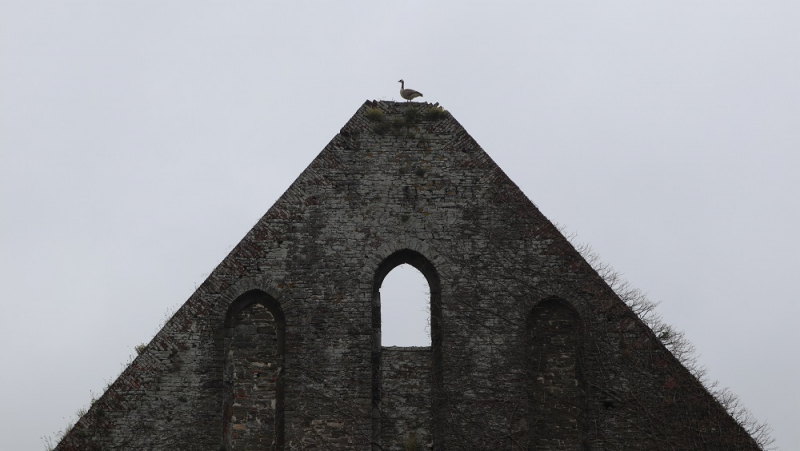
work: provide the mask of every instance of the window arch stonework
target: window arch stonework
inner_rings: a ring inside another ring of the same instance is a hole
[[[402,434],[416,433],[409,425],[420,425],[420,419],[427,418],[418,429],[424,437],[417,437],[426,443],[431,439],[436,450],[443,449],[442,432],[439,423],[443,409],[441,356],[441,287],[438,273],[432,263],[420,253],[409,249],[403,249],[392,254],[379,264],[374,274],[372,298],[372,319],[373,337],[372,360],[373,373],[372,432],[373,450],[399,449],[406,437]],[[384,348],[381,343],[381,311],[380,288],[388,273],[400,264],[408,264],[420,271],[427,281],[430,289],[430,316],[431,347],[402,348],[394,347]],[[405,393],[401,381],[408,382],[409,377],[416,380],[408,386],[416,386],[422,389],[412,393]]]

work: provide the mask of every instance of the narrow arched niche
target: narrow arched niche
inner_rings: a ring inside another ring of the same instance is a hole
[[[582,353],[581,324],[577,312],[565,301],[552,297],[539,303],[530,312],[527,324],[528,422],[528,450],[580,450],[587,449],[584,414],[585,410],[585,390],[582,372]]]
[[[261,449],[284,450],[284,401],[285,319],[278,302],[263,291],[253,290],[242,295],[233,302],[225,318],[223,393],[223,447],[230,451],[238,450]]]
[[[403,443],[409,433],[414,433],[425,443],[432,441],[436,450],[444,449],[439,421],[443,410],[441,357],[441,297],[439,276],[433,264],[420,253],[406,249],[394,253],[385,259],[378,267],[374,277],[372,299],[373,346],[372,351],[373,385],[372,421],[373,425],[373,450],[387,450],[402,449]],[[385,278],[393,269],[402,264],[411,265],[423,275],[429,287],[430,335],[430,347],[382,347],[382,336],[381,287]]]

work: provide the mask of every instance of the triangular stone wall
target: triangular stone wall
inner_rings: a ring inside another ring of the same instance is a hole
[[[449,114],[434,104],[367,101],[130,365],[57,446],[61,450],[223,450],[256,449],[327,450],[404,450],[416,443],[419,449],[480,450],[595,450],[758,449],[757,445],[615,294],[561,234]],[[402,263],[412,264],[424,274],[431,288],[432,346],[421,348],[382,348],[379,287],[389,270]]]

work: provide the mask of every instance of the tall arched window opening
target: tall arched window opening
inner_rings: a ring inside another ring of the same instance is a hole
[[[391,254],[378,266],[373,283],[372,304],[373,345],[372,352],[373,381],[372,430],[373,450],[401,449],[408,440],[419,440],[423,443],[433,443],[434,451],[443,450],[442,429],[439,423],[443,417],[445,399],[441,389],[443,385],[442,372],[441,293],[438,273],[430,261],[417,252],[406,249]],[[391,286],[395,284],[405,285],[396,299]],[[388,275],[398,271],[399,281]],[[400,326],[400,330],[392,331],[394,325]],[[413,297],[422,299],[415,302],[409,301]]]
[[[383,281],[380,290],[381,314],[382,323],[381,328],[381,340],[382,346],[430,346],[430,288],[426,279],[417,269],[408,264],[401,264],[390,271]]]
[[[225,355],[223,406],[223,446],[228,451],[256,449],[284,450],[284,348],[285,323],[283,314],[277,301],[262,291],[254,290],[241,296],[231,305],[225,323],[224,351]]]
[[[584,413],[585,392],[582,371],[581,327],[577,312],[566,302],[553,298],[539,303],[532,310],[528,320],[528,341],[527,345],[528,361],[528,450],[578,450],[587,449]]]

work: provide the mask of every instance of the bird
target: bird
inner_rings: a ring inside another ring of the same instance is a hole
[[[397,82],[401,83],[401,88],[400,93],[401,97],[409,101],[417,97],[423,97],[422,93],[412,89],[404,89],[404,80],[401,79]]]

